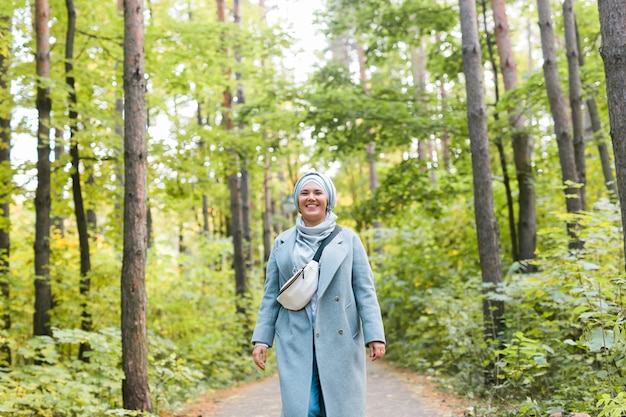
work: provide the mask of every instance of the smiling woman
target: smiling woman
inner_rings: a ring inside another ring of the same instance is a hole
[[[385,356],[385,338],[381,314],[374,286],[372,273],[363,244],[355,232],[337,225],[337,217],[332,211],[336,202],[336,191],[332,180],[324,174],[312,172],[302,176],[295,185],[293,194],[300,217],[296,221],[296,225],[277,237],[268,262],[264,294],[252,340],[254,345],[253,360],[260,369],[266,369],[267,350],[275,343],[281,390],[283,416],[365,417],[366,383],[366,346],[371,360],[376,360]],[[296,271],[308,264],[322,244],[327,244],[320,257],[317,289],[304,308],[297,310],[283,307],[277,299],[280,289]]]

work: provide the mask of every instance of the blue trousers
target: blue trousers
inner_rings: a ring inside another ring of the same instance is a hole
[[[316,359],[315,358],[315,352],[313,352],[313,369],[311,385],[310,400],[309,406],[308,417],[324,417],[326,416],[324,404],[319,376]]]

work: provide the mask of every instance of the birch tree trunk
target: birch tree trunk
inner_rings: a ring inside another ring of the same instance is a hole
[[[35,223],[34,263],[35,267],[35,307],[33,329],[33,335],[52,335],[50,324],[50,312],[52,308],[52,299],[49,268],[50,255],[51,203],[50,124],[51,102],[49,88],[45,86],[45,80],[50,78],[49,6],[47,0],[36,0],[35,5],[36,59],[36,70],[39,80],[37,88],[36,105],[38,112],[37,147],[37,172],[38,180],[35,197],[36,218]]]
[[[121,281],[122,325],[122,365],[125,377],[123,381],[123,404],[125,409],[152,412],[152,407],[148,381],[147,311],[147,300],[145,284],[145,274],[148,238],[147,221],[147,192],[146,105],[145,96],[146,86],[144,60],[144,14],[143,0],[124,0],[124,7],[124,148],[124,165],[125,171],[123,253]]]
[[[557,141],[562,180],[565,193],[566,208],[568,213],[579,213],[582,209],[582,203],[580,191],[578,187],[579,182],[574,153],[572,138],[570,132],[568,115],[565,110],[565,102],[559,79],[555,47],[555,39],[550,7],[550,0],[537,0],[542,48],[544,61],[543,69],[547,93]],[[576,235],[577,221],[567,221],[567,228],[570,239],[570,248],[580,248],[582,243]]]
[[[532,153],[533,143],[529,133],[525,131],[525,119],[520,109],[513,107],[509,109],[509,123],[512,129],[513,156],[515,164],[519,191],[518,202],[518,222],[517,226],[518,244],[517,259],[523,261],[535,259],[536,239],[536,200],[534,186],[534,174],[532,168]],[[492,0],[492,7],[494,15],[495,35],[505,91],[511,91],[517,88],[518,84],[517,66],[511,43],[505,0]],[[534,270],[533,265],[529,264],[523,268],[528,272]]]
[[[486,340],[497,340],[503,328],[504,302],[491,299],[490,295],[502,281],[499,232],[494,209],[489,143],[487,131],[487,114],[483,86],[482,59],[477,26],[476,5],[474,0],[459,0],[460,17],[462,36],[462,53],[466,87],[467,119],[469,131],[473,173],[474,207],[482,280],[486,287],[483,302],[483,315],[485,336]],[[487,368],[489,382],[494,380],[492,373]]]
[[[615,160],[617,182],[618,186],[622,225],[626,225],[626,106],[626,70],[624,66],[624,58],[626,54],[626,3],[622,0],[599,0],[598,3],[602,40],[600,52],[603,60],[606,79],[606,88],[609,112],[610,128]],[[624,238],[624,252],[626,255],[626,232]]]

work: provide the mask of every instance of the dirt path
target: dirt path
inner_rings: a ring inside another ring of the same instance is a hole
[[[435,384],[425,377],[404,371],[397,370],[382,361],[368,363],[368,380],[367,417],[393,416],[398,417],[455,417],[463,415],[464,408],[461,400],[453,396],[443,394],[437,390]],[[209,394],[175,414],[176,417],[280,417],[281,404],[277,374],[266,378]]]

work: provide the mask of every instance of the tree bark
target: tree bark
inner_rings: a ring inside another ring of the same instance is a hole
[[[264,202],[263,225],[263,236],[264,258],[264,262],[267,262],[271,253],[272,247],[272,217],[273,213],[272,194],[271,184],[272,174],[272,166],[271,155],[269,151],[266,151],[265,156],[264,183],[263,181],[264,193]],[[265,132],[263,136],[267,136]]]
[[[267,131],[263,131],[264,142],[267,144],[265,156],[264,183],[264,202],[263,225],[264,264],[268,261],[272,248],[272,226],[273,208],[271,182],[272,178],[272,163],[271,154],[269,150],[270,146],[267,139],[268,137]],[[264,25],[266,22],[266,8],[264,0],[259,0],[259,6],[263,11],[262,20]],[[265,66],[265,62],[263,60],[260,65]]]
[[[607,142],[604,134],[596,101],[593,92],[589,92],[585,101],[593,135],[593,140],[597,148],[601,163],[604,181],[606,187],[609,194],[609,199],[614,203],[618,201],[618,195],[617,186],[613,172],[613,166]],[[580,43],[580,37],[576,25],[577,52],[578,51],[579,65],[581,68],[586,64]]]
[[[11,221],[10,216],[10,202],[12,191],[11,147],[11,106],[5,106],[0,112],[0,295],[5,306],[10,305],[10,285],[9,280],[11,243],[10,238]],[[0,100],[4,103],[12,103],[12,98],[9,86],[9,76],[8,71],[10,54],[0,54]],[[11,19],[9,15],[1,15],[0,20],[0,39],[6,39],[6,45],[1,45],[9,50],[12,41],[11,30]],[[11,349],[9,343],[3,343],[0,347],[0,366],[11,365],[12,361]],[[8,308],[4,308],[1,317],[1,328],[6,331],[11,330],[11,316]]]
[[[146,109],[145,94],[146,88],[144,58],[144,39],[143,0],[124,0],[124,90],[125,94],[124,107],[124,165],[125,171],[123,251],[121,282],[122,326],[122,364],[125,377],[123,383],[123,403],[125,410],[152,411],[152,407],[148,382],[148,357],[146,316],[147,302],[145,283],[145,275],[148,235],[147,226],[147,194]]]
[[[36,218],[35,223],[34,263],[35,269],[35,307],[33,329],[33,335],[52,335],[50,320],[50,312],[52,308],[52,298],[49,268],[50,254],[51,204],[50,124],[51,102],[49,89],[45,85],[45,80],[50,78],[49,7],[47,0],[36,0],[35,5],[36,59],[36,71],[39,78],[37,89],[36,105],[38,112],[37,147],[37,172],[38,180],[35,197]]]
[[[517,260],[525,261],[535,259],[536,241],[536,202],[534,186],[534,174],[532,168],[532,151],[533,145],[531,137],[525,129],[525,119],[520,109],[513,107],[509,109],[509,124],[512,129],[513,158],[515,163],[519,191],[518,202],[518,220],[517,227],[518,245]],[[511,43],[505,0],[492,0],[492,7],[494,15],[495,35],[504,87],[507,92],[516,89],[518,84],[517,66]],[[530,272],[535,269],[530,263],[524,266],[525,271]]]
[[[502,182],[504,186],[507,204],[508,221],[511,245],[511,253],[513,261],[519,261],[519,256],[517,230],[515,221],[514,204],[512,193],[510,178],[508,172],[508,165],[507,156],[503,142],[503,133],[497,132],[494,142],[498,151],[500,165],[502,172]],[[495,79],[498,80],[498,71],[493,50],[493,43],[487,21],[487,11],[486,0],[482,0],[483,13],[482,14],[487,48],[489,56],[489,60],[491,64]],[[497,81],[494,85],[494,92],[496,107],[500,99],[499,84]],[[499,114],[495,111],[494,118],[496,124],[499,120]]]
[[[571,113],[571,118],[573,129],[573,137],[574,155],[578,177],[580,185],[581,210],[586,210],[586,170],[584,126],[583,105],[583,95],[580,74],[579,57],[575,17],[573,8],[574,4],[574,0],[564,0],[562,7],[568,66],[569,86],[569,98]]]
[[[626,4],[621,0],[599,0],[598,5],[602,39],[600,53],[603,60],[606,80],[606,87],[610,125],[610,133],[612,140],[616,169],[616,173],[622,221],[622,225],[626,225],[626,109],[624,105],[626,101],[626,72],[624,68],[624,58],[626,54]],[[624,234],[624,252],[626,255],[626,234]]]
[[[246,258],[244,245],[241,190],[241,182],[239,176],[239,155],[233,148],[227,151],[231,158],[231,171],[227,177],[230,193],[231,229],[230,233],[233,240],[233,267],[235,274],[235,292],[237,296],[237,311],[240,313],[245,313],[245,305],[241,302],[247,291]],[[233,97],[231,92],[227,86],[223,93],[223,124],[226,132],[232,131],[233,125],[231,118],[231,114],[233,103]],[[218,21],[222,22],[226,22],[226,14],[224,0],[217,0],[218,17]],[[224,73],[228,80],[232,73],[230,68],[225,68]],[[224,54],[229,53],[224,47]]]
[[[366,144],[366,152],[368,164],[369,178],[369,188],[371,193],[375,192],[379,185],[376,164],[377,160],[376,155],[376,143],[372,140]],[[362,87],[366,95],[369,94],[369,88],[367,80],[365,56],[363,47],[360,42],[357,42],[357,52],[359,68],[360,80]],[[382,229],[382,224],[380,220],[373,220],[372,227],[376,230]],[[348,69],[349,63],[347,49],[346,47],[345,62],[338,61],[338,63],[344,64]],[[380,253],[383,251],[383,247],[379,244],[375,244],[375,250]],[[379,234],[378,231],[375,235],[375,240],[377,240]],[[371,132],[368,132],[368,136],[372,136]]]
[[[54,161],[51,165],[51,175],[64,175],[63,171],[65,163],[62,159],[65,153],[66,153],[64,141],[64,130],[57,126],[54,130],[54,140],[51,146],[51,150],[54,155]],[[53,235],[63,238],[65,237],[65,215],[55,210],[54,205],[64,199],[64,190],[56,188],[58,189],[52,189],[51,202],[51,226]]]
[[[586,101],[587,108],[590,118],[594,141],[598,150],[600,158],[605,186],[609,194],[609,199],[614,202],[618,202],[618,194],[617,185],[613,173],[613,166],[610,154],[604,134],[595,98],[591,95]]]
[[[467,115],[473,171],[474,207],[482,281],[486,284],[483,305],[484,332],[486,340],[497,340],[503,328],[504,302],[490,299],[490,293],[494,292],[502,281],[499,230],[495,216],[492,183],[492,177],[487,126],[487,115],[483,87],[482,60],[477,24],[476,6],[474,0],[459,0],[460,17],[462,36],[462,52],[466,89]],[[486,369],[489,383],[495,381],[492,369]]]
[[[240,184],[241,212],[243,232],[243,240],[246,262],[246,270],[251,269],[254,263],[253,236],[252,227],[251,193],[250,188],[251,181],[248,167],[249,163],[249,159],[246,155],[242,160]],[[244,86],[242,82],[242,74],[239,72],[235,72],[235,78],[237,82],[237,104],[242,105],[246,103],[246,99]],[[241,13],[239,0],[233,0],[233,19],[235,25],[241,25]],[[241,65],[240,45],[236,45],[235,50],[235,60],[238,67]],[[237,129],[241,130],[245,127],[243,122],[240,118]]]
[[[578,187],[579,182],[571,134],[570,135],[568,116],[565,111],[564,99],[559,80],[555,48],[555,39],[550,7],[550,0],[537,0],[542,48],[544,61],[543,69],[547,93],[555,130],[562,176],[562,181],[565,193],[566,207],[568,213],[579,213],[582,209],[582,203],[580,191]],[[577,221],[567,221],[567,228],[570,239],[570,249],[580,248],[582,244],[577,235]]]
[[[72,190],[77,228],[79,240],[80,258],[80,277],[79,290],[81,297],[81,330],[92,331],[92,320],[87,301],[90,288],[90,281],[89,274],[91,269],[90,258],[90,246],[87,221],[83,201],[80,178],[80,160],[78,144],[76,138],[78,113],[76,109],[77,101],[73,71],[74,38],[76,27],[76,12],[73,0],[66,0],[66,7],[68,15],[68,23],[66,37],[65,70],[66,74],[66,83],[68,87],[70,139],[70,154],[72,166]],[[89,358],[87,354],[91,349],[88,343],[81,343],[79,350],[79,359],[89,363]]]

